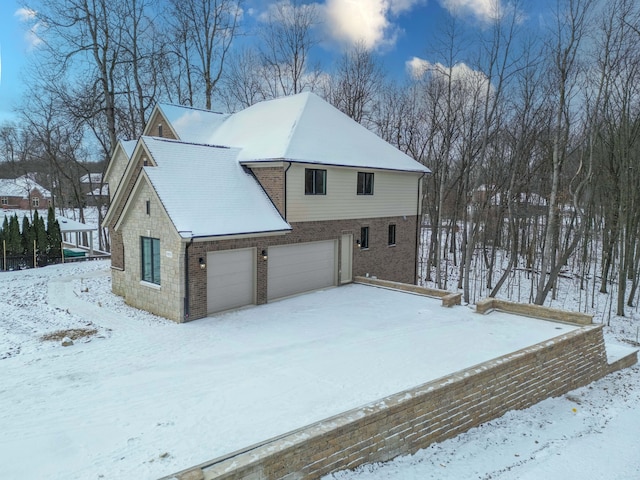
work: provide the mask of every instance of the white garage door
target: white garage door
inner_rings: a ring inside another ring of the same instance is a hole
[[[335,285],[336,281],[336,241],[327,241],[272,247],[268,251],[268,276],[267,293],[268,301],[295,294]]]
[[[207,313],[214,313],[255,303],[255,274],[256,252],[254,248],[248,249],[207,252]]]

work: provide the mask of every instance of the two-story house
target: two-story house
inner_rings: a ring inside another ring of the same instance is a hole
[[[293,96],[262,102],[234,114],[222,114],[174,105],[156,105],[143,135],[136,143],[120,142],[106,172],[106,180],[111,186],[111,205],[104,221],[111,231],[113,292],[125,297],[128,304],[180,322],[247,305],[260,304],[299,293],[351,282],[354,276],[370,276],[415,284],[421,198],[422,179],[429,170],[310,92]]]

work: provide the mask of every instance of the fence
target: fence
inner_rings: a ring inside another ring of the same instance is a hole
[[[7,255],[4,257],[0,256],[0,271],[10,271],[21,270],[29,268],[34,268],[34,255]],[[57,264],[62,262],[62,258],[60,255],[56,256],[51,256],[43,254],[38,254],[35,259],[35,263],[37,267],[43,267],[48,265]]]

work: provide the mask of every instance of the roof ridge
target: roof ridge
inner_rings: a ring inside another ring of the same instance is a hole
[[[206,113],[210,113],[222,115],[229,115],[229,113],[227,112],[221,112],[210,110],[203,108],[184,105],[167,102],[158,102],[157,104],[161,109],[163,105],[164,105],[172,107],[184,108],[185,109],[205,112]]]
[[[142,139],[150,139],[161,142],[173,143],[178,144],[198,146],[202,146],[215,148],[226,149],[238,149],[235,147],[224,145],[219,145],[206,143],[183,141],[185,140],[172,139],[164,137],[159,137],[153,136],[146,135],[139,137]]]
[[[295,119],[288,136],[287,145],[284,156],[287,157],[292,145],[292,141],[299,126],[301,122],[303,116],[309,104],[309,99],[315,94],[308,92],[301,92],[293,96],[298,96],[304,99],[300,109]],[[291,98],[289,95],[289,97],[285,96],[279,98]]]

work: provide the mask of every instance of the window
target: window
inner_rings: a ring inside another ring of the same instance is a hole
[[[358,172],[357,177],[357,195],[373,195],[374,174],[369,172]]]
[[[1,200],[1,205],[8,205],[8,197],[2,197]]]
[[[360,247],[361,249],[365,249],[369,248],[369,227],[362,227],[361,229],[360,242]]]
[[[149,215],[150,215],[150,200],[146,200],[146,214]]]
[[[160,240],[158,239],[146,237],[141,237],[141,279],[144,281],[160,285]]]
[[[390,224],[388,228],[388,245],[395,245],[396,243],[396,225],[394,224]]]
[[[305,169],[305,195],[326,195],[326,170],[318,169]]]
[[[37,197],[32,197],[31,199],[32,203],[32,207],[37,208],[39,207],[39,198]]]

